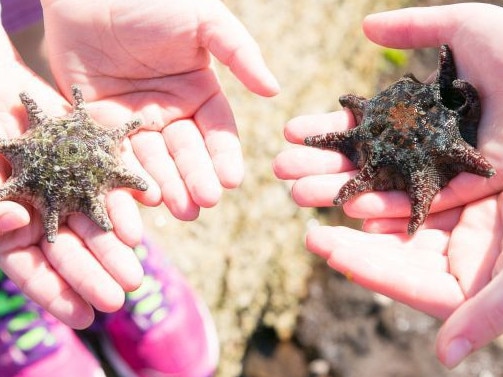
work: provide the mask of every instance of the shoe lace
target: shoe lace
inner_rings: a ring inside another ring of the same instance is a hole
[[[50,332],[48,319],[44,318],[40,307],[26,298],[10,279],[0,269],[0,364],[13,362],[20,365],[28,364],[43,357],[48,354],[56,350],[57,346],[56,338]]]

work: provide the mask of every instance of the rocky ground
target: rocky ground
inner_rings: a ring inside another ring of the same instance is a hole
[[[444,376],[503,376],[503,353],[497,343],[474,355],[451,373],[440,365],[434,354],[434,337],[439,324],[434,320],[413,310],[360,288],[344,279],[305,251],[303,241],[305,230],[310,223],[320,221],[353,225],[339,213],[332,210],[320,213],[310,209],[298,209],[290,199],[288,184],[276,180],[271,169],[271,161],[278,152],[287,146],[283,139],[282,128],[287,120],[300,114],[326,112],[337,108],[338,95],[350,92],[368,96],[409,68],[424,80],[435,67],[436,51],[427,50],[401,56],[403,62],[390,62],[383,50],[365,39],[360,27],[362,18],[368,13],[410,5],[419,5],[418,1],[394,0],[373,1],[369,0],[259,0],[249,1],[227,0],[227,4],[249,29],[259,43],[266,59],[282,85],[282,93],[273,99],[264,99],[251,95],[221,66],[222,83],[235,111],[247,163],[247,176],[241,188],[225,193],[217,208],[203,210],[199,219],[190,223],[177,222],[163,209],[143,209],[144,217],[152,234],[169,252],[169,257],[185,272],[210,307],[218,327],[222,350],[219,377],[263,377]]]

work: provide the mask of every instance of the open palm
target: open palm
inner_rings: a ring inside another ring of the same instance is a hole
[[[47,40],[51,66],[59,88],[68,96],[71,83],[79,83],[88,101],[94,101],[101,121],[108,124],[122,123],[134,117],[142,120],[144,127],[139,133],[131,138],[136,157],[151,177],[149,191],[138,198],[146,204],[155,205],[162,200],[176,217],[187,220],[197,217],[200,207],[211,207],[219,200],[222,188],[233,188],[240,184],[243,176],[242,156],[236,127],[231,110],[219,84],[211,63],[210,54],[214,55],[224,64],[251,90],[261,95],[275,95],[278,90],[277,83],[266,67],[256,44],[239,21],[218,0],[204,1],[116,1],[84,2],[73,0],[43,1]],[[68,12],[72,8],[79,12]]]
[[[148,179],[149,189],[146,193],[133,193],[143,204],[154,205],[164,202],[176,217],[187,220],[196,218],[200,208],[215,205],[223,188],[237,187],[243,178],[243,166],[239,141],[232,113],[211,65],[210,52],[219,57],[250,90],[262,95],[274,95],[278,89],[276,81],[264,64],[258,47],[244,28],[219,1],[93,1],[55,0],[43,1],[45,26],[52,72],[63,96],[38,78],[18,60],[5,34],[0,32],[0,75],[3,83],[0,90],[1,137],[16,137],[26,128],[26,118],[17,94],[26,90],[47,113],[55,116],[64,114],[69,110],[70,86],[75,83],[81,87],[90,113],[98,122],[111,127],[118,126],[138,117],[143,123],[142,129],[123,142],[123,158],[129,168]],[[107,205],[115,232],[104,232],[82,214],[71,215],[60,229],[55,244],[44,242],[39,214],[14,202],[0,202],[0,267],[26,294],[68,325],[79,328],[88,326],[93,319],[93,307],[102,311],[114,311],[122,306],[125,291],[134,290],[142,281],[142,268],[130,247],[138,243],[142,235],[141,219],[130,192],[114,190],[107,195]],[[11,172],[7,162],[0,159],[0,176],[4,181]]]

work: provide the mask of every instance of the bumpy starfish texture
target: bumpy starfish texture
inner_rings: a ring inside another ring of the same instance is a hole
[[[65,116],[59,117],[50,117],[44,113],[27,93],[20,93],[20,99],[28,114],[29,124],[27,131],[18,138],[7,140],[0,140],[0,153],[8,159],[12,167],[12,174],[0,188],[0,200],[11,200],[29,204],[40,211],[47,240],[51,243],[55,241],[59,224],[68,213],[81,212],[85,214],[105,231],[110,231],[113,227],[108,215],[104,201],[104,194],[113,188],[125,187],[143,191],[147,190],[147,184],[142,178],[128,171],[119,156],[121,139],[140,126],[140,121],[133,121],[115,129],[107,129],[93,120],[85,109],[85,104],[80,88],[72,85],[73,111]]]
[[[477,142],[477,129],[480,116],[480,102],[476,89],[468,82],[458,79],[452,53],[448,45],[442,45],[439,52],[439,65],[436,79],[429,83],[422,83],[411,74],[405,75],[396,82],[369,100],[353,95],[346,95],[339,98],[341,105],[351,110],[358,126],[347,131],[307,137],[304,141],[306,145],[343,152],[360,170],[357,175],[343,185],[334,200],[334,205],[342,205],[357,194],[369,191],[405,190],[411,200],[411,215],[407,231],[411,235],[424,223],[435,195],[453,178],[461,172],[467,172],[487,177],[493,176],[496,172],[489,162],[475,149]]]

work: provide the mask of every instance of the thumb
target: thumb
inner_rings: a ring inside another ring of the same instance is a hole
[[[470,3],[472,4],[458,4],[442,6],[408,8],[380,13],[367,16],[363,23],[363,29],[368,38],[378,44],[396,48],[410,48],[437,47],[444,43],[457,44],[474,42],[474,34],[484,34],[485,29],[493,35],[498,35],[496,30],[501,27],[502,8],[494,5]]]
[[[244,26],[219,0],[208,4],[208,8],[201,13],[202,20],[199,27],[200,39],[201,46],[206,48],[223,64],[227,66],[234,74],[249,90],[260,95],[267,96],[273,96],[279,92],[279,85],[271,71],[267,68],[259,48],[256,42],[248,32]]]
[[[499,274],[483,289],[479,293],[468,300],[457,309],[445,322],[438,334],[436,344],[437,354],[441,362],[450,369],[459,364],[463,359],[471,353],[487,344],[498,336],[503,332],[503,302],[501,299],[501,291],[503,288],[503,274]]]

